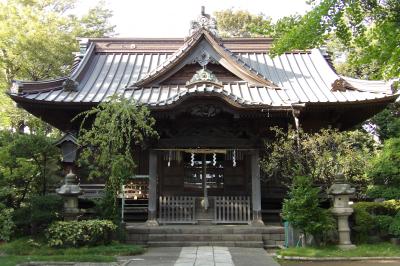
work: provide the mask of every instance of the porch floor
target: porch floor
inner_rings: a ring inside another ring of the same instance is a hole
[[[162,225],[154,227],[149,227],[142,223],[126,223],[127,243],[142,244],[155,247],[170,246],[216,246],[239,247],[276,247],[284,244],[284,228],[279,225],[251,226],[252,225]]]

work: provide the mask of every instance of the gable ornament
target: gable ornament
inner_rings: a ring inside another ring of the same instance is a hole
[[[201,8],[201,13],[197,19],[190,22],[190,29],[189,34],[190,36],[194,34],[196,32],[201,29],[205,29],[207,30],[214,35],[214,36],[219,37],[218,31],[217,28],[217,23],[215,19],[208,14],[205,13],[205,8],[203,5]]]

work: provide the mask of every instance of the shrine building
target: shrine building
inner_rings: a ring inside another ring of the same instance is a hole
[[[93,38],[80,40],[80,51],[73,65],[70,75],[51,80],[33,81],[15,81],[9,92],[10,97],[25,110],[64,132],[75,135],[79,133],[80,121],[70,122],[76,115],[93,107],[115,95],[121,95],[136,104],[146,105],[156,120],[156,130],[161,138],[144,149],[139,150],[137,169],[123,196],[123,207],[144,211],[148,224],[159,225],[174,223],[246,224],[259,225],[268,224],[268,219],[279,212],[284,195],[280,192],[279,182],[264,182],[260,170],[260,154],[264,149],[264,140],[274,141],[271,126],[301,128],[308,132],[330,127],[346,130],[366,120],[396,100],[398,94],[394,93],[389,82],[360,80],[342,76],[336,72],[329,57],[320,49],[301,51],[291,51],[275,57],[268,55],[273,40],[269,38],[223,38],[219,36],[214,19],[203,12],[197,20],[192,22],[189,35],[184,38]],[[80,177],[83,184],[86,177]]]

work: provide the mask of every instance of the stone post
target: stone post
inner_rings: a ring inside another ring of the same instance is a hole
[[[333,207],[330,211],[338,218],[338,223],[339,243],[338,247],[342,249],[350,249],[356,247],[351,243],[350,234],[350,230],[348,222],[348,218],[353,212],[353,208],[349,204],[349,200],[350,196],[354,194],[355,190],[349,184],[345,182],[343,175],[338,175],[334,184],[328,189],[328,193],[333,199]]]
[[[158,226],[157,217],[157,198],[158,200],[157,193],[157,152],[153,150],[149,150],[149,189],[148,210],[148,219],[146,223],[147,226]]]
[[[252,152],[251,157],[251,165],[252,187],[252,191],[251,189],[252,197],[252,211],[253,219],[251,223],[252,225],[257,226],[263,226],[264,222],[262,221],[261,208],[261,193],[260,172],[260,167],[259,162],[260,160],[259,155],[259,151],[257,150]]]

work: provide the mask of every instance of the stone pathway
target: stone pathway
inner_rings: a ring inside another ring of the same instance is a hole
[[[208,265],[221,266],[234,266],[231,255],[227,247],[202,246],[204,247],[183,247],[177,260],[173,266],[204,266]]]
[[[145,254],[132,257],[119,257],[119,265],[124,266],[280,266],[263,248],[245,248],[231,247],[205,246],[201,246],[197,247],[150,247]]]

